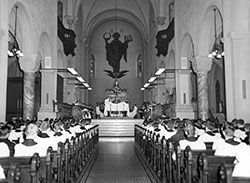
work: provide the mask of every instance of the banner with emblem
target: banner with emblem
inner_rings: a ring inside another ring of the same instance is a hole
[[[58,17],[58,36],[61,40],[63,42],[64,52],[67,56],[70,54],[73,56],[75,55],[74,50],[76,46],[75,41],[76,35],[74,31],[70,29],[66,29],[60,19]]]

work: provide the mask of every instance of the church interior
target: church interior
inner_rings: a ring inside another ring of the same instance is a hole
[[[35,0],[0,0],[0,75],[1,79],[0,98],[0,183],[77,182],[98,183],[113,182],[206,183],[218,182],[223,183],[241,183],[250,182],[250,114],[248,110],[250,106],[250,63],[250,0],[244,0]]]

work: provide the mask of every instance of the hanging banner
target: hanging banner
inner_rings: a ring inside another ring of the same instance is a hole
[[[165,57],[167,55],[168,51],[168,47],[170,42],[174,36],[174,20],[172,20],[167,29],[162,30],[157,32],[156,39],[157,43],[155,47],[157,50],[157,54],[155,54],[159,57],[161,54]]]
[[[61,40],[63,42],[64,52],[67,56],[70,54],[73,56],[75,56],[74,49],[76,48],[75,39],[76,35],[73,30],[69,29],[66,29],[63,24],[58,17],[58,36]]]

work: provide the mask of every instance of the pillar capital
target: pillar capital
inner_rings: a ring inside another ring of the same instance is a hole
[[[193,57],[191,60],[193,68],[196,73],[201,72],[207,73],[208,72],[211,70],[212,63],[212,59],[211,59],[206,56],[195,56],[197,57]]]
[[[39,70],[40,64],[40,60],[39,62],[36,58],[38,57],[35,55],[28,55],[30,56],[26,56],[19,58],[20,69],[21,68],[24,72],[37,72]]]
[[[73,24],[74,25],[77,25],[78,21],[78,17],[74,17],[69,15],[66,15],[65,17],[67,21],[67,23],[70,29],[72,29]]]
[[[166,17],[164,16],[159,16],[155,18],[156,25],[164,25],[165,23]]]

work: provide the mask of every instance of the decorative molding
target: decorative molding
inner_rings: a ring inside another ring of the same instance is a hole
[[[77,25],[78,23],[78,17],[74,17],[69,15],[66,15],[64,16],[67,21],[67,23],[70,29],[71,27],[72,29],[72,25]]]
[[[25,56],[20,58],[19,60],[20,68],[25,72],[37,72],[39,69],[40,65],[40,61],[36,59],[38,57],[35,55],[31,55],[29,56]]]
[[[192,65],[194,70],[196,73],[201,72],[206,72],[206,73],[210,71],[211,70],[212,62],[213,62],[212,59],[211,59],[206,56],[197,56],[190,61],[192,61]]]

